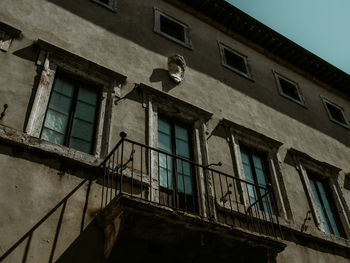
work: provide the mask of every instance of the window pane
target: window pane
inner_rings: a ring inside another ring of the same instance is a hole
[[[74,92],[74,86],[73,82],[69,79],[58,75],[55,79],[53,87],[53,91],[57,91],[56,92],[66,96],[68,97],[72,97]]]
[[[93,123],[89,123],[78,119],[74,119],[71,134],[71,138],[73,137],[78,138],[87,142],[92,142],[94,134],[94,130],[95,128]]]
[[[159,172],[160,186],[170,189],[173,189],[173,158],[164,154],[160,153],[159,156]],[[158,119],[158,148],[162,150],[166,151],[170,153],[172,152],[171,136],[171,129],[170,124],[160,119]]]
[[[77,101],[75,113],[74,117],[78,119],[79,119],[83,120],[87,122],[94,123],[96,112],[96,106],[84,103],[85,102]]]
[[[338,229],[336,225],[335,219],[331,208],[322,183],[319,181],[316,182],[320,193],[321,199],[324,205],[328,219],[329,219],[334,235],[339,236],[340,236]]]
[[[69,97],[55,91],[52,91],[52,92],[49,104],[49,108],[59,112],[64,113],[68,115],[70,111],[72,102],[72,97]]]
[[[61,134],[65,135],[68,121],[69,116],[65,114],[48,109],[46,117],[44,124],[44,128],[47,128],[55,131]]]
[[[48,141],[58,144],[64,144],[64,140],[65,138],[64,134],[59,133],[53,130],[47,129],[48,128],[43,128],[41,138]]]
[[[177,164],[178,182],[178,191],[183,193],[184,191],[185,190],[186,194],[192,194],[191,174],[190,171],[190,163],[189,163],[185,161],[177,160]],[[184,188],[185,185],[185,189]]]
[[[326,103],[328,109],[330,114],[333,119],[344,124],[346,124],[346,122],[343,114],[341,109],[338,108],[328,103]]]
[[[224,52],[225,60],[227,65],[240,71],[244,73],[247,73],[247,71],[245,63],[244,58],[232,52],[225,48],[224,47]]]
[[[183,174],[178,174],[178,191],[179,193],[183,193],[185,192],[187,194],[192,195],[192,188],[191,181],[191,177],[182,175]],[[184,188],[185,186],[185,190]]]
[[[81,88],[79,89],[78,100],[94,106],[98,105],[97,104],[97,93],[89,89],[83,88]]]
[[[73,99],[74,88],[73,84],[57,75],[54,83],[45,119],[41,136],[42,139],[50,141],[54,143],[61,144],[65,144],[65,138],[67,131],[67,127]]]
[[[159,172],[160,186],[170,189],[173,189],[173,180],[172,182],[173,174],[173,158],[164,154],[160,153],[159,156]]]
[[[255,183],[254,180],[252,172],[248,155],[242,152],[241,151],[241,155],[244,171],[244,175],[246,180],[251,183],[253,184]],[[254,203],[257,199],[257,195],[255,187],[253,185],[247,184],[247,189],[249,197],[250,204]]]
[[[163,133],[164,134],[170,135],[171,134],[171,130],[170,125],[169,123],[164,121],[160,119],[158,119],[158,131]]]
[[[176,138],[181,139],[184,141],[188,142],[188,130],[184,128],[180,127],[176,125],[175,126],[175,134]]]
[[[301,101],[298,90],[295,84],[292,84],[292,83],[281,78],[278,78],[283,94],[284,94],[294,99],[294,100]]]
[[[185,158],[190,158],[189,146],[188,133],[187,129],[185,129],[176,125],[175,124],[175,128],[176,146],[176,155],[178,155]]]
[[[183,141],[178,139],[176,139],[176,155],[180,156],[184,158],[190,158],[189,147],[188,142]]]
[[[169,152],[170,154],[172,150],[171,137],[171,133],[170,124],[163,121],[159,119],[158,122],[158,148],[160,149]]]
[[[255,171],[257,177],[258,183],[260,186],[264,186],[265,188],[266,184],[267,186],[265,176],[261,160],[262,159],[256,156],[253,156],[253,160]]]
[[[79,151],[87,153],[91,153],[92,149],[92,143],[90,142],[85,141],[78,138],[71,137],[70,140],[69,147],[70,147]]]
[[[95,124],[97,105],[97,100],[98,96],[96,92],[91,91],[85,88],[79,88],[78,93],[76,106],[74,116],[72,128],[70,139],[69,146],[77,150],[88,153],[91,153],[92,151],[93,142],[95,130]]]
[[[44,123],[41,138],[58,144],[64,144],[66,135],[68,122],[72,104],[72,99],[74,91],[74,87],[73,84],[57,75],[54,83]]]
[[[324,227],[325,232],[330,233],[332,233],[331,232],[328,225],[325,214],[324,214],[321,202],[318,195],[316,188],[316,185],[314,181],[310,178],[309,177],[310,184],[316,204],[318,211],[321,217],[322,223]]]
[[[183,42],[185,42],[185,34],[184,27],[180,24],[173,21],[162,15],[160,15],[160,30],[170,36]]]

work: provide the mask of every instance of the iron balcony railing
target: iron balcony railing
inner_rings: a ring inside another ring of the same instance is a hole
[[[216,170],[210,167],[211,165],[206,166],[187,159],[128,139],[122,131],[121,139],[101,164],[104,171],[102,179],[102,194],[101,209],[107,206],[111,200],[121,193],[137,198],[200,216],[209,220],[274,237],[282,237],[272,186],[261,186]]]

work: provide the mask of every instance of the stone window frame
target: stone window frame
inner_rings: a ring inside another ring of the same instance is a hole
[[[304,107],[306,107],[305,104],[305,100],[302,92],[300,87],[298,83],[288,78],[274,70],[272,70],[272,71],[274,75],[277,87],[280,95],[285,98],[291,100],[291,101]],[[283,80],[288,82],[294,86],[296,88],[300,101],[295,99],[284,93],[280,82],[280,79],[284,79]]]
[[[345,115],[344,110],[344,108],[338,105],[329,99],[323,96],[320,96],[326,111],[330,120],[335,123],[339,125],[340,125],[345,128],[350,129],[349,121],[348,120]],[[330,112],[327,106],[327,104],[328,104],[339,109],[345,121],[345,123],[340,122],[336,120],[332,117]]]
[[[262,152],[266,154],[266,162],[268,165],[268,174],[273,190],[278,213],[278,217],[285,220],[293,220],[293,216],[291,212],[289,201],[287,196],[280,165],[282,162],[279,153],[279,148],[284,144],[276,140],[266,136],[253,130],[240,125],[230,120],[223,118],[219,124],[228,129],[228,136],[227,140],[230,146],[232,154],[232,161],[235,175],[240,179],[245,180],[243,164],[242,162],[240,145]],[[241,190],[245,207],[249,205],[248,194],[242,184]]]
[[[325,232],[322,223],[320,214],[319,214],[315,199],[314,198],[309,180],[307,171],[310,171],[318,176],[322,180],[326,180],[332,195],[331,197],[337,211],[338,211],[337,215],[339,218],[343,228],[345,232],[346,238],[349,239],[350,235],[350,216],[349,209],[345,200],[342,194],[338,181],[339,174],[341,169],[327,163],[319,161],[306,154],[295,149],[292,148],[287,151],[292,155],[296,165],[296,169],[297,169],[300,175],[301,179],[314,221],[318,230],[322,231],[324,234],[333,236],[336,238],[341,238]]]
[[[59,147],[68,151],[79,152],[79,154],[92,155],[97,158],[102,157],[108,153],[110,147],[109,143],[110,139],[110,132],[114,101],[115,97],[120,95],[121,88],[127,77],[103,67],[47,42],[39,39],[36,44],[40,47],[40,53],[36,63],[42,69],[40,79],[31,108],[25,131],[29,135],[39,139],[43,125],[56,72],[59,69],[84,80],[95,84],[101,87],[99,107],[97,114],[96,131],[95,142],[93,154],[83,153],[63,145],[52,143],[55,147]]]
[[[168,15],[160,9],[156,7],[154,7],[154,32],[174,42],[192,50],[193,50],[193,47],[190,35],[190,26],[173,17],[169,15]],[[184,42],[177,39],[161,31],[160,15],[161,16],[163,16],[172,21],[180,25],[184,28],[185,40]]]
[[[192,142],[194,162],[201,164],[204,166],[208,165],[208,146],[206,138],[207,124],[208,120],[212,117],[213,113],[180,99],[170,95],[164,92],[141,83],[138,87],[142,90],[143,98],[143,107],[147,109],[148,119],[148,145],[154,148],[158,148],[158,114],[184,122],[185,123],[192,123]],[[198,205],[200,214],[206,217],[208,216],[207,205],[205,178],[203,169],[196,169],[195,174],[195,180],[197,188]],[[156,183],[152,190],[152,197],[156,199],[152,201],[158,202],[158,195],[157,191],[158,175],[153,171],[151,181]],[[152,157],[152,170],[157,171],[156,167],[158,167],[156,154],[154,151],[155,156]],[[212,188],[208,190],[212,193]]]
[[[117,10],[117,0],[108,0],[109,3],[108,4],[104,3],[99,0],[90,0],[93,2],[114,12],[118,11]]]
[[[247,56],[226,44],[220,41],[217,41],[219,48],[220,53],[221,61],[222,66],[238,74],[239,75],[252,81],[254,81],[249,63],[248,58],[248,56]],[[242,58],[244,61],[245,66],[247,73],[241,71],[233,67],[232,67],[226,63],[226,59],[224,49],[225,51],[225,49],[234,54]]]
[[[9,25],[2,22],[0,22],[0,51],[6,52],[9,50],[12,40],[17,37],[21,34],[21,31]]]

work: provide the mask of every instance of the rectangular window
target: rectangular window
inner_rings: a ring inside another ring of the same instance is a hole
[[[329,117],[332,121],[343,126],[347,128],[349,128],[349,124],[348,121],[345,116],[343,109],[339,106],[334,103],[331,102],[324,98],[323,97],[323,101]]]
[[[280,95],[292,101],[301,105],[304,105],[304,101],[299,87],[298,84],[282,76],[276,72],[274,72],[274,73],[279,91]]]
[[[328,186],[325,182],[319,180],[313,175],[308,172],[308,176],[312,192],[314,198],[316,203],[317,209],[321,218],[322,224],[324,229],[326,233],[329,233],[339,237],[345,237],[345,234],[339,219],[337,215],[336,208],[332,201],[331,195],[330,194],[330,190]]]
[[[154,31],[167,38],[175,42],[185,46],[189,48],[192,48],[192,44],[189,35],[189,27],[183,23],[163,13],[159,10],[155,8],[155,12]]]
[[[225,48],[224,49],[225,61],[227,65],[243,73],[247,74],[247,71],[245,63],[244,58],[240,56]]]
[[[158,118],[158,147],[159,149],[182,158],[181,160],[162,153],[159,154],[159,175],[160,185],[164,193],[166,193],[173,198],[173,205],[190,210],[194,210],[194,201],[193,197],[194,193],[194,183],[191,163],[185,161],[191,159],[191,152],[189,130],[171,120],[169,120],[162,118]]]
[[[220,51],[222,60],[222,65],[231,70],[237,73],[246,77],[251,78],[251,76],[248,67],[247,61],[247,57],[219,42]]]
[[[91,0],[94,2],[111,10],[115,12],[117,9],[117,0]]]
[[[160,26],[161,32],[162,32],[182,42],[186,41],[185,40],[185,31],[183,26],[166,17],[162,15],[160,15]]]
[[[269,181],[267,174],[267,170],[265,162],[265,158],[260,154],[247,149],[241,148],[241,155],[244,172],[245,179],[252,184],[247,184],[247,189],[249,197],[249,201],[250,205],[256,202],[256,208],[263,211],[267,213],[273,213],[274,209],[272,206],[273,204],[271,198],[274,194],[267,194],[267,189]]]
[[[64,145],[83,152],[91,154],[93,151],[96,126],[96,119],[98,104],[98,95],[96,87],[92,87],[89,85],[62,74],[57,74],[53,86],[41,134],[41,138],[58,144]]]

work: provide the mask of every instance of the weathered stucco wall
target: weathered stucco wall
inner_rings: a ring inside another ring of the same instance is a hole
[[[56,157],[41,153],[29,151],[15,146],[2,143],[0,154],[0,173],[1,177],[0,192],[0,205],[1,209],[0,224],[0,249],[2,255],[18,241],[25,237],[22,243],[6,258],[5,262],[49,262],[50,256],[55,261],[81,233],[81,229],[85,229],[100,210],[101,200],[101,186],[95,182],[87,182],[70,196],[66,199],[66,204],[62,203],[55,212],[46,218],[50,211],[63,200],[87,177],[94,174],[87,174],[89,170],[76,164],[61,160]],[[39,225],[32,233],[25,234],[37,224]]]
[[[342,169],[338,181],[346,201],[350,200],[350,191],[344,188],[345,174],[350,172],[349,156],[350,131],[330,121],[320,97],[324,96],[343,107],[345,115],[350,119],[350,101],[326,87],[322,87],[311,80],[276,62],[244,44],[239,42],[192,16],[160,0],[141,1],[135,0],[118,0],[118,11],[114,13],[87,0],[54,0],[20,1],[2,0],[0,4],[0,20],[22,30],[22,36],[13,41],[9,51],[0,53],[0,84],[1,88],[0,107],[6,103],[10,106],[0,124],[24,131],[40,76],[40,68],[35,65],[38,53],[32,44],[39,38],[126,76],[128,80],[122,88],[121,98],[116,98],[113,108],[110,149],[120,140],[119,131],[127,131],[128,138],[147,144],[148,128],[147,109],[142,96],[133,89],[136,84],[143,83],[163,91],[213,113],[213,117],[207,124],[209,162],[222,162],[223,166],[217,169],[230,174],[234,172],[230,149],[224,133],[216,127],[223,117],[283,143],[280,152],[282,174],[295,224],[302,225],[309,206],[299,174],[295,167],[285,162],[287,149],[294,148],[316,159],[338,167]],[[9,146],[1,146],[1,206],[4,211],[0,216],[1,236],[5,237],[0,245],[4,252],[81,180],[78,174],[62,174],[57,167],[51,168],[50,163],[57,165],[55,159],[41,163],[33,153],[14,154]],[[153,7],[157,7],[190,26],[193,50],[181,46],[153,32]],[[253,80],[246,79],[223,67],[217,41],[220,41],[246,55],[251,69]],[[281,262],[300,262],[348,261],[343,258],[289,243],[287,249],[277,259]],[[306,108],[280,97],[272,70],[276,71],[298,83],[305,99]],[[80,207],[85,200],[85,189],[75,193],[74,201],[67,205],[67,211],[73,209],[63,221],[62,227],[68,229],[62,239],[68,245],[79,233],[72,229],[79,223],[80,215],[75,204]],[[167,73],[167,58],[176,53],[183,55],[187,64],[184,81],[176,87],[169,79]],[[93,184],[88,214],[92,215],[98,203],[97,185]],[[32,247],[43,247],[50,238],[45,236],[45,229]],[[45,226],[51,232],[55,229],[57,220]],[[58,251],[63,251],[65,246],[58,245]],[[300,259],[296,260],[295,254],[300,254]],[[307,223],[314,229],[312,222]]]

